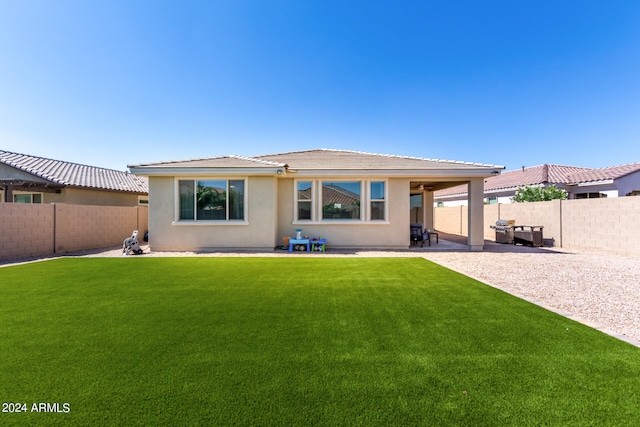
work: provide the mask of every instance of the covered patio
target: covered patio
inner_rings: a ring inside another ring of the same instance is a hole
[[[483,225],[484,221],[484,177],[465,179],[451,176],[440,178],[431,177],[420,179],[412,178],[410,185],[411,211],[410,223],[422,223],[427,230],[434,230],[434,192],[440,190],[460,185],[461,182],[466,182],[468,189],[468,198],[467,213],[469,218],[466,242],[469,250],[476,251],[483,251],[484,241]],[[458,243],[461,243],[457,238]]]

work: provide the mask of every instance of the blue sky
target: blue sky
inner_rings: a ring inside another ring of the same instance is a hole
[[[0,149],[122,170],[129,164],[230,154],[253,155],[312,148],[336,148],[505,165],[508,170],[545,163],[601,167],[640,161],[640,1],[562,1],[384,1],[242,1],[70,1],[0,0]]]

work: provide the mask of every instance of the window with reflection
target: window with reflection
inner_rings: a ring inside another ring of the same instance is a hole
[[[245,184],[245,180],[179,180],[178,186],[179,196],[179,220],[211,221],[244,220]]]
[[[370,184],[370,191],[369,195],[370,201],[370,220],[385,220],[386,211],[385,202],[385,181],[371,181]]]
[[[312,215],[313,197],[312,190],[313,186],[311,181],[298,181],[297,184],[296,194],[297,204],[297,220],[312,220]]]
[[[361,220],[361,181],[351,181],[347,182],[339,181],[322,181],[322,220],[333,220],[337,219],[344,220]]]

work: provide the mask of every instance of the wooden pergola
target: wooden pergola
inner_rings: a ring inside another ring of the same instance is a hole
[[[41,181],[33,181],[21,179],[2,179],[0,182],[0,188],[2,188],[4,195],[4,202],[9,203],[13,202],[13,191],[19,191],[49,193],[60,193],[61,189],[65,187],[65,185],[56,183]]]

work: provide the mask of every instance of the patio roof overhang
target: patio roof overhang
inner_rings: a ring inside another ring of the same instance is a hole
[[[22,192],[55,193],[60,193],[62,188],[66,185],[44,181],[33,181],[21,179],[0,179],[0,188],[3,192],[3,198],[5,203],[11,202],[13,198],[13,194],[15,191]]]
[[[218,168],[164,167],[152,167],[130,166],[131,173],[144,176],[265,176],[282,175],[286,173],[286,167],[269,167],[247,168],[238,168],[228,167]]]

